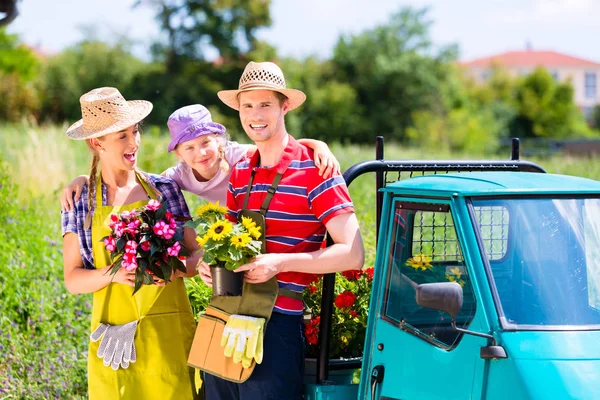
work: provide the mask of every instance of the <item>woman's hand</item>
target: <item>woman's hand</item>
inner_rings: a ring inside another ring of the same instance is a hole
[[[69,212],[74,209],[74,202],[80,199],[83,186],[88,182],[89,177],[86,175],[81,175],[76,178],[67,186],[63,190],[61,198],[61,207],[62,211]],[[73,199],[73,193],[75,194]]]
[[[129,271],[125,268],[119,268],[117,272],[112,276],[112,282],[117,283],[124,284],[129,286],[134,287],[135,283],[135,270]],[[106,267],[106,274],[110,274],[110,266]]]
[[[200,277],[204,283],[208,286],[212,286],[212,276],[210,266],[206,263],[200,260],[197,267],[198,267],[198,272]]]
[[[314,161],[317,168],[319,168],[319,175],[326,179],[332,176],[340,174],[340,165],[338,161],[334,155],[331,151],[326,143],[322,142],[317,142],[319,143],[314,149]]]

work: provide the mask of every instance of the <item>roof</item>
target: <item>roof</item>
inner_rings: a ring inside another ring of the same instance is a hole
[[[525,194],[600,194],[600,182],[585,178],[563,175],[540,173],[518,172],[468,172],[450,174],[428,175],[399,181],[388,185],[384,190],[396,193],[400,192],[409,194],[413,193],[422,194],[425,190],[430,194],[444,195],[455,194],[461,196],[490,195]]]
[[[539,66],[552,67],[600,67],[600,63],[575,57],[552,51],[538,51],[528,50],[526,51],[511,51],[462,63],[462,65],[469,67],[488,67],[495,63],[501,64],[507,67],[535,67]]]

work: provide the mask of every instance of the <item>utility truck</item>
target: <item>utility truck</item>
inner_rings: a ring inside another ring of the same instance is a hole
[[[305,400],[342,399],[376,400],[447,399],[600,399],[600,182],[577,177],[548,174],[538,165],[519,159],[518,140],[514,140],[511,159],[506,161],[396,161],[383,159],[383,139],[378,138],[376,160],[355,164],[344,173],[347,185],[363,173],[376,173],[378,234],[375,268],[363,358],[351,360],[330,360],[328,355],[335,274],[325,275],[323,283],[320,331],[316,380],[305,385]],[[360,383],[335,383],[331,376],[340,369],[360,370]]]

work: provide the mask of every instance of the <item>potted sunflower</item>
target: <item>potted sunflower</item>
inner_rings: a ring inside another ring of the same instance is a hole
[[[187,222],[186,226],[191,227],[197,231],[197,241],[203,250],[202,260],[211,266],[213,296],[238,296],[242,295],[243,275],[234,272],[238,267],[249,262],[261,252],[261,244],[259,240],[262,234],[259,227],[250,218],[242,217],[242,223],[233,223],[225,218],[228,209],[217,202],[203,205],[197,208],[193,220]]]

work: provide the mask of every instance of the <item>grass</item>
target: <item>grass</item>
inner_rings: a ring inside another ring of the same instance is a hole
[[[36,126],[24,124],[0,126],[0,205],[0,300],[3,310],[0,319],[0,398],[83,398],[86,393],[85,370],[91,296],[74,296],[67,293],[62,281],[62,262],[59,206],[59,195],[63,186],[75,176],[88,173],[90,156],[84,143],[67,139],[64,133],[66,126]],[[366,267],[374,265],[375,225],[375,178],[370,175],[359,178],[351,185],[350,190],[361,226],[367,252]],[[144,170],[157,173],[176,163],[175,157],[166,153],[168,137],[156,128],[150,128],[143,134],[139,165]],[[589,177],[600,181],[600,160],[554,156],[532,159],[550,172]],[[458,159],[507,158],[508,155],[440,154],[432,150],[412,149],[392,144],[386,147],[386,159]],[[357,162],[374,158],[374,148],[370,146],[341,146],[334,144],[330,146],[345,169]],[[197,312],[201,308],[208,292],[198,279],[187,284]],[[185,194],[191,209],[201,203],[194,195]]]

